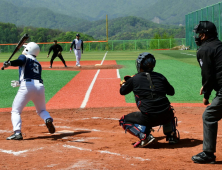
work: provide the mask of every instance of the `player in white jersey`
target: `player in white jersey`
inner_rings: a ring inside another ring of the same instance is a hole
[[[80,34],[76,34],[76,39],[74,39],[71,45],[70,50],[71,52],[72,48],[72,46],[76,57],[76,66],[80,67],[81,66],[80,64],[81,56],[81,52],[83,55],[83,42],[80,38],[79,40]],[[82,52],[81,50],[82,48]]]
[[[15,60],[8,62],[4,62],[4,66],[5,68],[9,66],[19,66],[19,84],[20,86],[18,91],[14,99],[12,107],[11,115],[11,119],[13,127],[14,134],[7,138],[7,140],[21,140],[23,139],[21,131],[21,127],[22,123],[20,115],[23,109],[29,101],[33,102],[35,106],[37,114],[44,120],[47,127],[50,133],[54,133],[55,132],[55,128],[53,124],[53,120],[48,111],[46,111],[45,97],[43,81],[41,77],[42,68],[40,64],[36,59],[37,55],[39,54],[40,50],[39,46],[35,43],[31,42],[26,45],[23,45],[25,48],[21,55],[19,56],[17,60]],[[12,82],[11,86],[15,87],[17,84]]]

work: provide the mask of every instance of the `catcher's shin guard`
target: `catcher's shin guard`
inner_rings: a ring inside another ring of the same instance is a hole
[[[138,137],[140,140],[144,140],[146,137],[145,130],[146,132],[146,126],[141,125],[137,124],[125,123],[124,117],[123,115],[119,121],[120,126],[122,126],[126,133],[127,131],[131,134]]]
[[[169,141],[170,144],[173,144],[178,142],[180,138],[179,132],[176,128],[177,124],[177,117],[175,117],[168,123],[163,125],[163,131],[166,136],[166,141]]]

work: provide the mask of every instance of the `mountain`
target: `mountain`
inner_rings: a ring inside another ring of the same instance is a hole
[[[105,19],[106,15],[108,15],[109,19],[112,19],[120,17],[133,16],[139,17],[159,23],[163,24],[178,25],[180,24],[185,25],[185,15],[191,12],[198,10],[207,6],[215,4],[222,1],[220,0],[200,0],[196,1],[192,0],[111,0],[74,0],[37,0],[7,0],[7,2],[10,2],[18,7],[35,8],[46,8],[52,11],[57,14],[62,14],[83,19],[86,19],[91,21]]]
[[[3,1],[5,0],[0,0],[0,22],[17,24],[15,25],[20,26],[25,26],[42,27],[47,28],[64,29],[64,27],[68,27],[73,29],[74,30],[78,29],[78,25],[81,25],[88,22],[89,21],[85,20],[75,17],[73,17],[66,15],[55,13],[50,10],[46,8],[35,8],[19,7],[9,2]]]
[[[148,7],[154,4],[155,4],[156,0],[102,0],[80,0],[82,1],[76,0],[55,0],[57,1],[51,0],[38,0],[38,4],[36,0],[7,0],[7,2],[10,2],[15,5],[19,7],[38,8],[40,7],[47,8],[51,10],[56,13],[59,13],[67,15],[90,20],[96,20],[105,19],[106,15],[108,14],[110,19],[127,16],[131,16],[142,7]]]
[[[19,27],[29,27],[58,29],[64,31],[72,31],[84,33],[88,35],[92,36],[96,39],[106,39],[106,21],[105,19],[94,21],[90,21],[62,14],[55,13],[49,9],[41,7],[37,8],[25,7],[19,7],[14,5],[13,3],[0,0],[0,22],[7,23],[12,23]],[[158,31],[161,35],[165,32],[169,32],[170,36],[180,38],[185,36],[184,29],[181,29],[177,26],[172,26],[153,23],[153,22],[143,18],[139,17],[131,16],[121,17],[113,19],[109,19],[108,23],[109,27],[109,39],[144,39],[153,38],[154,34]],[[51,1],[47,0],[46,2]]]
[[[143,39],[149,39],[153,38],[154,34],[157,33],[164,34],[164,32],[166,32],[172,36],[177,38],[181,38],[185,37],[185,29],[184,27],[174,26],[169,25],[157,24],[151,21],[142,18],[131,16],[127,16],[129,17],[121,17],[114,19],[109,20],[108,24],[109,34],[109,39],[112,40],[118,40]],[[85,33],[89,35],[93,35],[94,38],[99,39],[104,39],[106,36],[106,20],[98,20],[100,21],[95,21],[79,27],[80,31]]]

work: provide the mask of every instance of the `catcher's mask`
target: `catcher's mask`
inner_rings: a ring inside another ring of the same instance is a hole
[[[200,46],[202,44],[202,40],[201,39],[200,34],[204,33],[205,34],[209,37],[207,38],[216,37],[217,37],[218,34],[217,31],[215,24],[209,21],[200,21],[199,24],[194,27],[193,31],[195,34],[194,39],[195,37],[195,44],[196,42],[197,46]]]
[[[145,52],[140,54],[139,54],[138,58],[136,60],[136,65],[138,73],[140,72],[140,69],[142,69],[147,72],[152,72],[154,67],[155,67],[156,62],[155,57],[151,54],[147,52]]]

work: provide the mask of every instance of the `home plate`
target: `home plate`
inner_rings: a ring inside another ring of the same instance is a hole
[[[64,130],[60,131],[56,131],[55,133],[63,134],[68,133],[76,133],[73,131],[67,130]]]

